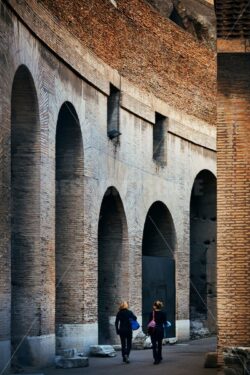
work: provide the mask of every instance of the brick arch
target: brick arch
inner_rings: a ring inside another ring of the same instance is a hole
[[[100,212],[98,228],[98,312],[99,334],[99,344],[115,343],[117,339],[112,321],[116,315],[119,303],[123,300],[129,300],[129,257],[128,232],[126,216],[121,198],[115,187],[109,187],[105,193],[102,202]]]
[[[66,101],[61,107],[58,116],[56,134],[56,205],[55,213],[56,231],[56,317],[57,349],[67,349],[67,339],[63,340],[70,334],[70,325],[83,324],[83,295],[84,291],[83,278],[83,219],[84,209],[83,205],[84,193],[83,162],[83,150],[82,135],[78,117],[73,105]],[[75,347],[82,350],[82,347],[78,347],[77,339],[71,338],[71,346]],[[76,334],[71,332],[72,337]]]
[[[214,174],[208,170],[202,170],[197,175],[193,184],[190,202],[190,306],[191,336],[196,338],[211,333],[216,333],[216,307],[217,299],[216,276],[216,183],[216,178]]]
[[[41,299],[40,244],[40,127],[38,103],[37,94],[32,76],[26,65],[20,65],[15,74],[12,87],[11,100],[11,262],[11,328],[12,348],[15,353],[14,359],[28,365],[29,360],[27,342],[23,337],[30,336],[39,336],[41,332]],[[16,353],[18,345],[20,346]]]
[[[175,337],[176,296],[175,275],[175,255],[177,248],[177,241],[175,228],[172,216],[166,205],[160,201],[156,201],[150,207],[147,214],[144,227],[142,245],[142,310],[143,328],[146,333],[146,325],[154,300],[158,299],[163,300],[167,310],[167,317],[172,323],[172,328],[168,332],[168,336]]]

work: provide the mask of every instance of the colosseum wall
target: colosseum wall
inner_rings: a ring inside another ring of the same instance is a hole
[[[190,338],[190,201],[195,178],[204,170],[216,177],[216,130],[212,121],[204,121],[208,100],[202,108],[202,93],[200,98],[201,108],[198,116],[194,116],[195,108],[182,108],[162,100],[149,90],[144,90],[91,52],[63,26],[59,31],[58,42],[50,31],[57,27],[54,17],[36,1],[26,2],[1,2],[0,17],[0,56],[1,148],[0,169],[1,173],[0,210],[1,214],[0,271],[0,351],[5,354],[0,358],[0,370],[10,364],[11,353],[17,348],[17,358],[28,364],[44,366],[53,362],[56,350],[74,347],[87,353],[90,345],[103,341],[114,342],[114,320],[117,303],[125,297],[137,315],[142,321],[142,249],[144,225],[150,208],[156,203],[156,219],[160,213],[157,207],[164,206],[165,219],[171,222],[164,233],[165,239],[161,245],[159,256],[166,254],[164,247],[171,243],[170,236],[175,235],[173,258],[175,265],[175,306],[176,336],[180,339]],[[119,89],[121,94],[118,119],[120,136],[111,140],[107,135],[108,101],[111,84]],[[165,119],[164,132],[164,161],[153,157],[155,118]],[[109,329],[108,334],[101,328],[100,317],[104,317]],[[101,287],[100,276],[105,279],[111,289]],[[106,306],[100,309],[106,298]]]

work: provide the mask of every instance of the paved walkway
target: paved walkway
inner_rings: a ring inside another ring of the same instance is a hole
[[[80,369],[48,369],[41,371],[46,375],[129,375],[151,375],[149,374],[162,375],[217,375],[217,369],[206,369],[203,367],[204,363],[205,353],[211,351],[215,351],[216,347],[216,338],[209,338],[207,339],[197,340],[186,343],[181,343],[173,345],[167,345],[163,347],[163,360],[161,364],[157,365],[153,365],[152,353],[152,349],[142,350],[132,350],[130,357],[131,360],[130,364],[126,364],[121,361],[121,354],[119,351],[116,357],[99,358],[95,357],[89,357],[89,367]]]

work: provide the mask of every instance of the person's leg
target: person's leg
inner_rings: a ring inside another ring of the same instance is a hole
[[[157,341],[155,335],[151,335],[151,340],[153,353],[153,357],[155,361],[154,363],[158,362],[157,361]]]
[[[161,361],[162,359],[162,342],[163,338],[161,337],[159,337],[158,342],[158,360]]]
[[[125,363],[126,349],[126,339],[124,335],[120,335],[121,344],[121,348],[123,360]]]
[[[132,336],[130,333],[127,338],[127,353],[128,357],[129,357],[132,345]]]
[[[131,348],[131,344],[132,338],[130,337],[131,336],[126,334],[124,337],[125,342],[124,345],[124,356],[123,358],[124,362],[129,363],[129,355]]]

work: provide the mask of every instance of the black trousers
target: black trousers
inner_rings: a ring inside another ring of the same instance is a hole
[[[162,360],[162,341],[164,336],[163,332],[156,332],[152,335],[151,336],[151,340],[153,353],[153,357],[155,361],[159,361]]]
[[[132,342],[132,335],[129,331],[129,333],[121,333],[120,336],[122,351],[122,355],[124,359],[125,354],[127,356],[129,356],[131,350]]]

